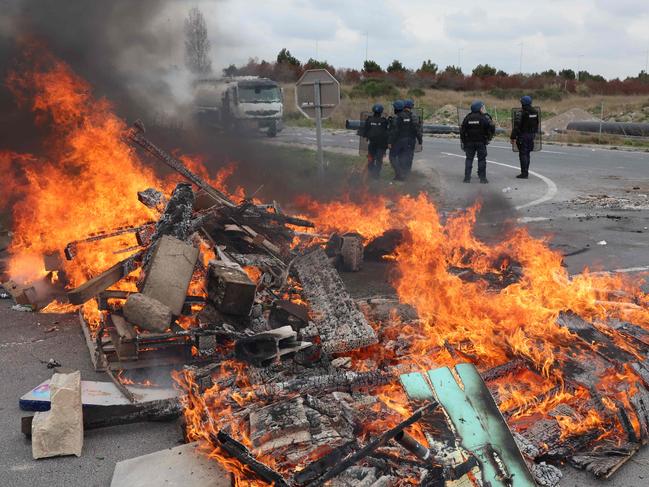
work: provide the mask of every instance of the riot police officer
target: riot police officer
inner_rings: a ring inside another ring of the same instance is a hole
[[[404,100],[404,111],[410,114],[415,131],[412,138],[410,138],[405,161],[405,175],[409,174],[411,170],[414,157],[415,147],[415,142],[417,142],[421,145],[423,141],[423,135],[422,124],[417,113],[414,110],[414,102],[411,98]]]
[[[374,178],[379,179],[384,156],[388,145],[388,121],[382,114],[384,110],[384,106],[378,103],[372,107],[372,115],[367,118],[359,131],[359,135],[368,139],[368,173]]]
[[[530,162],[530,154],[534,149],[534,143],[536,135],[539,130],[539,114],[537,109],[532,106],[532,98],[529,96],[524,96],[520,99],[522,108],[520,112],[515,115],[510,139],[513,146],[514,142],[518,147],[521,172],[516,178],[527,180]]]
[[[477,152],[478,162],[478,175],[481,183],[485,184],[489,182],[486,177],[486,169],[487,145],[495,133],[495,125],[492,119],[486,112],[484,104],[480,101],[474,101],[471,106],[471,112],[464,119],[461,126],[460,133],[461,140],[466,154],[465,167],[464,183],[470,183],[474,158]]]
[[[408,165],[410,146],[414,146],[414,141],[417,135],[416,128],[410,112],[405,110],[405,103],[401,100],[396,100],[393,104],[395,114],[390,120],[388,135],[388,142],[390,150],[390,160],[395,172],[395,180],[404,181],[409,172]]]

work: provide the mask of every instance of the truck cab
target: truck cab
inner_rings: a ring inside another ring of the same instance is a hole
[[[200,124],[212,126],[228,131],[239,132],[263,132],[270,136],[275,136],[283,127],[283,98],[282,91],[276,82],[266,78],[250,77],[233,77],[229,78],[203,79],[194,82],[194,106],[196,118]]]

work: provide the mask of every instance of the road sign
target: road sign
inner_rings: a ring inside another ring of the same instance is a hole
[[[312,70],[307,70],[298,81],[296,85],[296,106],[306,117],[315,119],[316,123],[317,156],[319,165],[318,167],[321,177],[324,173],[324,162],[322,146],[322,139],[321,120],[329,116],[340,102],[340,86],[337,80],[325,69],[316,69]]]
[[[316,119],[316,97],[319,93],[321,112],[321,117],[324,119],[328,118],[340,102],[340,86],[338,81],[325,69],[315,69],[306,71],[298,81],[296,85],[296,103],[297,107],[306,117]],[[315,88],[319,85],[319,90]]]

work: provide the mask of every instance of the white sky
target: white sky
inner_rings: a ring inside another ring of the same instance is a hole
[[[487,63],[511,73],[519,72],[521,41],[523,45],[523,72],[533,72],[551,68],[558,70],[565,67],[584,69],[608,78],[634,76],[646,65],[649,48],[649,0],[540,0],[524,2],[511,0],[486,1],[390,0],[265,0],[182,0],[173,2],[166,16],[181,22],[190,6],[198,6],[205,15],[212,44],[213,65],[219,69],[231,63],[244,64],[251,56],[272,61],[280,49],[286,46],[301,62],[316,56],[316,40],[318,45],[318,58],[339,67],[360,68],[365,58],[366,36],[368,31],[368,56],[384,67],[395,58],[410,68],[418,68],[424,59],[430,59],[442,67],[460,62],[465,73],[480,63]]]

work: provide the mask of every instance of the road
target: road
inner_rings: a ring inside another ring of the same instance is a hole
[[[465,208],[481,198],[486,215],[478,224],[484,226],[497,225],[505,219],[513,219],[528,226],[534,235],[553,235],[552,245],[565,253],[582,252],[566,258],[569,270],[575,274],[587,266],[591,269],[606,270],[636,268],[649,268],[649,153],[544,144],[544,151],[533,153],[529,180],[521,180],[514,178],[519,173],[518,158],[506,141],[496,139],[488,146],[487,185],[480,185],[475,174],[478,165],[474,162],[474,176],[472,184],[463,184],[464,158],[458,139],[425,136],[423,152],[416,154],[413,177],[433,177],[440,182],[440,205],[442,210]],[[326,130],[323,137],[324,150],[358,153],[358,138],[351,130]],[[312,129],[289,127],[277,136],[277,143],[315,146],[315,135]],[[615,198],[607,206],[592,204],[580,204],[574,200],[591,195],[607,195]],[[631,210],[614,207],[621,204],[618,198],[626,198],[639,209]],[[384,170],[391,174],[391,169],[385,158]]]

